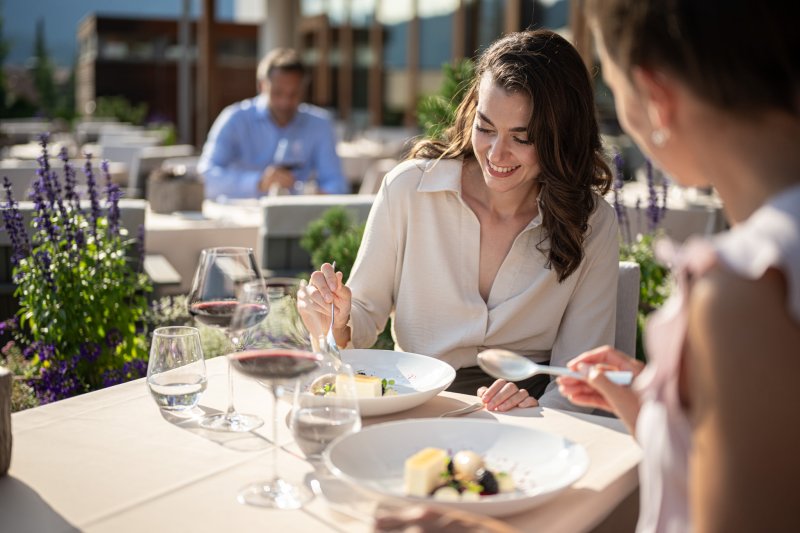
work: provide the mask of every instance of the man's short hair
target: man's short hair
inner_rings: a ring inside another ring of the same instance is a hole
[[[273,71],[278,70],[285,72],[296,72],[306,77],[306,69],[298,52],[292,49],[284,48],[276,48],[267,53],[260,62],[257,68],[257,81],[268,81]]]

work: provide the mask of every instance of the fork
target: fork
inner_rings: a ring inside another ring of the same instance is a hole
[[[438,417],[456,417],[468,414],[479,410],[484,407],[484,402],[477,402],[464,407],[443,413]]]
[[[327,345],[328,351],[337,361],[341,361],[341,358],[337,343],[333,332],[335,315],[335,305],[333,301],[331,303],[331,319],[329,329],[325,339]],[[332,265],[335,275],[336,263],[334,259]]]

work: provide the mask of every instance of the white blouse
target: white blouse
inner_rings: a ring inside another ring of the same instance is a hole
[[[618,226],[613,208],[598,195],[597,207],[590,217],[583,259],[576,271],[560,284],[555,271],[544,267],[548,258],[536,248],[548,249],[540,214],[517,236],[495,279],[486,303],[479,293],[480,224],[477,217],[461,197],[462,159],[438,160],[411,160],[401,163],[386,176],[368,218],[366,230],[348,284],[353,294],[351,317],[352,345],[358,348],[370,347],[393,314],[393,336],[398,350],[429,355],[445,361],[457,369],[477,365],[476,353],[490,347],[507,349],[530,356],[534,361],[562,365],[585,350],[614,342],[618,262]],[[575,406],[559,395],[554,380],[540,400],[541,405],[576,410]]]

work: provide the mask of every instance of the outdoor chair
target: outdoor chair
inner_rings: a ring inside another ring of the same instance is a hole
[[[633,356],[636,350],[637,320],[640,286],[640,268],[638,262],[620,261],[617,292],[616,313],[615,348],[629,355]]]
[[[284,276],[294,276],[303,272],[309,272],[312,267],[309,254],[299,244],[310,223],[320,218],[325,211],[336,206],[344,207],[354,216],[357,224],[365,223],[374,199],[374,195],[291,195],[287,196],[264,197],[259,201],[263,211],[262,224],[259,230],[259,240],[261,244],[258,250],[260,267],[271,275]]]

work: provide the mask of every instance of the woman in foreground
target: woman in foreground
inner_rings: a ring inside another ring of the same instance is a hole
[[[640,442],[645,454],[640,468],[641,506],[638,531],[784,531],[800,529],[796,495],[800,471],[800,399],[795,391],[800,365],[800,48],[797,5],[774,1],[590,0],[589,15],[606,81],[614,93],[618,115],[624,128],[651,159],[684,186],[715,186],[733,229],[712,239],[691,241],[668,259],[678,282],[672,299],[649,321],[646,338],[649,363],[646,367],[607,346],[584,354],[569,363],[575,369],[594,366],[587,381],[559,378],[560,390],[576,404],[616,411]],[[639,372],[633,388],[614,386],[598,371],[605,366]]]

